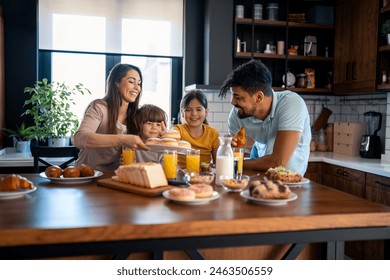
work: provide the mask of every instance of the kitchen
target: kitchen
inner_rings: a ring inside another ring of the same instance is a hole
[[[204,89],[208,96],[210,109],[209,121],[211,125],[219,130],[222,135],[227,131],[226,123],[227,115],[231,107],[229,100],[221,100],[217,97],[219,85],[230,71],[234,63],[232,57],[234,42],[232,21],[234,17],[234,7],[235,1],[210,1],[202,2],[209,13],[203,13],[203,9],[199,5],[199,1],[186,1],[185,8],[187,12],[185,17],[187,34],[183,62],[183,82],[185,89],[198,88]],[[357,95],[309,94],[302,94],[307,103],[312,122],[313,124],[325,105],[332,111],[328,122],[363,122],[363,113],[372,110],[383,113],[382,127],[379,132],[382,140],[382,159],[367,159],[367,165],[357,168],[356,166],[364,162],[358,157],[351,163],[345,163],[343,157],[335,156],[336,160],[329,163],[351,168],[381,176],[388,177],[390,160],[390,123],[387,113],[390,109],[390,98],[389,93],[375,91]],[[25,23],[26,29],[18,25],[9,31],[5,30],[5,51],[14,55],[4,57],[5,63],[5,83],[0,83],[6,87],[1,89],[0,102],[3,114],[0,119],[7,127],[12,125],[14,121],[19,119],[20,113],[14,109],[17,104],[22,104],[21,97],[14,92],[22,92],[25,84],[29,84],[37,78],[36,39],[29,27],[36,25],[35,19],[28,16],[30,12],[36,10],[35,1],[28,2],[22,1],[23,5],[22,14],[15,13],[15,23],[19,19]],[[314,154],[313,162],[320,162],[327,158],[333,158],[332,153]],[[374,168],[368,169],[369,163],[378,164],[379,172]],[[20,68],[21,64],[27,75],[20,75]],[[204,61],[190,57],[204,57]],[[19,67],[10,66],[10,60]],[[10,84],[10,80],[19,82]],[[32,38],[31,43],[27,38]],[[319,169],[316,173],[322,173]],[[16,32],[14,36],[11,32]],[[19,36],[23,34],[27,36]]]

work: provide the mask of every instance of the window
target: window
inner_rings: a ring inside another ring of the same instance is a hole
[[[181,80],[173,77],[181,77],[182,68],[175,65],[181,65],[182,56],[183,12],[183,0],[109,0],[39,0],[39,35],[40,63],[45,66],[40,66],[40,78],[45,77],[52,81],[65,82],[70,85],[81,83],[92,91],[92,96],[77,96],[77,105],[73,110],[81,119],[88,103],[94,99],[103,97],[105,93],[105,81],[109,71],[116,63],[121,62],[133,64],[141,68],[144,77],[143,90],[141,104],[150,103],[157,105],[166,111],[169,117],[176,115],[177,111],[172,105],[181,94],[182,89]]]

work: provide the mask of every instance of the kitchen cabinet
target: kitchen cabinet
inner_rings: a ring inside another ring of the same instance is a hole
[[[368,200],[383,204],[389,206],[390,206],[390,178],[373,174],[369,173],[366,173],[366,197]]]
[[[306,172],[304,176],[306,178],[310,180],[310,181],[319,182],[319,167],[320,163],[316,162],[309,162],[308,165]]]
[[[377,41],[378,25],[379,0],[337,0],[335,10],[335,37],[334,60],[334,74],[333,81],[335,94],[376,92]]]
[[[378,44],[379,42],[378,51],[378,58],[377,87],[378,91],[389,91],[390,89],[390,42],[388,42],[386,37],[382,33],[382,25],[385,23],[390,21],[390,6],[387,1],[383,1],[385,5],[380,8],[379,17],[379,37]],[[384,81],[383,80],[383,73],[385,74]]]
[[[244,18],[234,18],[234,56],[233,63],[234,68],[252,59],[261,59],[269,68],[273,77],[273,89],[278,90],[283,90],[285,82],[283,76],[290,72],[294,75],[303,74],[308,67],[315,70],[315,88],[297,87],[297,83],[292,83],[295,87],[291,90],[301,93],[319,93],[328,94],[332,92],[331,86],[332,82],[334,37],[333,10],[334,1],[293,1],[285,0],[273,1],[235,0],[235,5],[244,5]],[[267,7],[268,3],[278,3],[277,20],[269,20],[267,16]],[[309,42],[305,45],[305,39],[309,36],[317,40],[312,45],[316,52],[313,51],[312,55],[305,55]],[[255,19],[253,6],[258,3],[262,3],[262,19]],[[327,9],[329,18],[325,18],[322,22],[319,17],[312,16],[319,9]],[[276,49],[278,41],[284,41],[284,48],[278,53]],[[294,47],[297,49],[297,54],[291,55],[288,50]],[[272,53],[264,52],[269,44]],[[293,19],[292,15],[299,15]]]
[[[363,198],[365,198],[366,194],[365,183],[365,172],[360,171],[340,166],[324,163],[321,166],[321,183],[325,185],[356,196]]]

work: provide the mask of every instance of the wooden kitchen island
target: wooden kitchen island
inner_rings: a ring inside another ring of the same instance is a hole
[[[282,258],[288,259],[297,257],[307,243],[321,243],[322,252],[321,257],[328,259],[344,259],[344,242],[351,240],[383,240],[390,239],[390,208],[311,182],[291,190],[299,196],[296,200],[280,206],[255,205],[248,202],[237,193],[228,193],[216,187],[222,197],[203,205],[182,205],[174,203],[161,196],[155,197],[147,197],[98,186],[96,180],[88,183],[65,185],[51,182],[37,174],[25,174],[37,187],[36,191],[19,198],[0,200],[0,259],[19,259],[64,257],[78,255],[111,255],[117,259],[126,259],[134,253],[150,252],[149,256],[160,259],[175,251],[181,251],[191,258],[246,258],[242,255],[210,253],[211,248],[235,248],[250,246],[270,245],[283,249]],[[273,258],[269,256],[250,255],[256,258]]]

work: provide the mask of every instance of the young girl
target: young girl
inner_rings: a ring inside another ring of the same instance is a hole
[[[134,129],[129,132],[137,136],[138,134],[144,143],[148,138],[159,138],[166,129],[167,114],[160,108],[154,105],[150,104],[145,104],[136,111],[134,118]],[[135,150],[135,157],[137,162],[161,162],[163,154],[147,151]]]
[[[200,151],[201,162],[210,163],[211,159],[215,164],[216,160],[216,153],[219,146],[219,134],[217,130],[209,126],[206,119],[209,110],[208,107],[207,98],[203,92],[199,90],[191,90],[183,97],[180,105],[181,121],[183,123],[172,127],[180,132],[181,139],[190,142],[193,149],[199,149]]]

